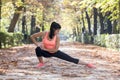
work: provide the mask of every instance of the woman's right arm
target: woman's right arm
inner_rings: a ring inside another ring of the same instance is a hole
[[[39,33],[35,33],[29,37],[31,38],[31,39],[36,46],[39,46],[36,40],[37,37],[42,37],[44,34],[44,32],[37,32]]]

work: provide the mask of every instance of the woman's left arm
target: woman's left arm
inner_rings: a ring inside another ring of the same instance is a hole
[[[45,49],[45,48],[42,50],[46,50],[46,51],[54,53],[57,52],[60,45],[60,39],[58,35],[56,38],[56,45],[55,49]]]

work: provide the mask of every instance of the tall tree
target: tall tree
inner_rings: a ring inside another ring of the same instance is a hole
[[[35,30],[35,21],[36,23],[35,15],[32,15],[31,18],[31,34],[33,34]]]
[[[26,17],[25,14],[22,18],[22,33],[25,34],[25,29],[26,21]]]
[[[88,33],[91,34],[92,33],[91,30],[91,25],[90,18],[87,11],[84,12],[86,12],[86,16],[88,25]]]
[[[98,12],[97,14],[97,8],[93,7],[93,11],[94,19],[94,35],[98,34],[97,33],[97,16]]]
[[[117,21],[118,25],[117,23],[117,28],[114,28],[114,31],[116,31],[116,33],[118,33],[120,29],[119,22],[120,22],[119,18],[120,19],[119,17],[120,13],[120,0],[104,0],[100,3],[99,1],[101,0],[98,0],[98,5],[100,5],[101,10],[103,14],[107,14],[105,13],[110,12],[112,13],[107,17],[111,20],[110,21],[114,22],[114,20],[116,25],[116,19]],[[116,29],[117,30],[115,30],[115,29]]]
[[[107,19],[107,33],[112,34],[112,24],[110,19],[109,16],[111,13],[112,12],[108,12],[106,13]]]
[[[13,16],[13,20],[12,18],[8,31],[9,32],[14,32],[14,29],[18,20],[20,16],[20,12],[22,11],[23,5],[18,6],[16,5],[15,4],[15,0],[12,0],[13,4],[14,5],[16,10],[15,11]],[[22,0],[20,1],[24,2],[24,0]]]
[[[53,1],[54,3],[54,0],[36,0],[41,3],[42,3],[43,9],[43,10],[42,14],[43,12],[42,17],[43,19],[41,24],[42,28],[42,31],[46,30],[45,29],[45,21],[47,16],[45,15],[49,13],[47,13],[48,8],[50,8],[52,4]]]
[[[1,12],[2,4],[2,0],[0,0],[0,31],[1,29],[1,14],[2,10]]]
[[[100,24],[101,28],[100,26],[100,34],[103,34],[104,32],[104,21],[103,23],[104,19],[103,15],[101,11],[100,9],[98,13]]]
[[[118,33],[117,28],[117,24],[118,24],[117,20],[114,20],[113,22],[113,26],[112,30],[113,28],[112,32],[113,34],[117,34]]]
[[[112,34],[112,24],[109,18],[107,21],[107,33]]]
[[[23,13],[24,11],[22,18],[22,33],[25,34],[26,21],[26,14],[25,16],[26,11],[26,7],[24,5],[23,7]],[[23,1],[24,3],[24,0]]]
[[[119,24],[119,28],[118,29],[120,34],[120,0],[119,1],[118,3],[119,7],[119,22],[118,20]]]
[[[43,15],[42,16],[43,20],[41,24],[42,30],[43,32],[45,30],[44,26],[45,18],[45,10],[43,8]]]
[[[85,25],[84,16],[82,12],[82,25],[83,23],[82,32],[83,34],[85,31]]]
[[[74,26],[72,30],[73,30],[73,37],[76,37],[77,36],[76,29]]]
[[[1,29],[1,10],[2,4],[2,0],[0,0],[0,31]],[[2,44],[0,40],[0,48],[2,48]]]

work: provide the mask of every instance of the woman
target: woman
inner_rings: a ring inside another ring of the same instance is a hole
[[[79,60],[79,59],[74,58],[70,56],[59,50],[58,49],[60,45],[60,39],[58,35],[61,28],[61,27],[58,23],[54,22],[53,21],[50,27],[50,31],[46,32],[39,32],[32,35],[31,34],[31,38],[33,42],[37,47],[35,50],[36,52],[37,58],[38,56],[39,64],[37,66],[38,68],[44,65],[44,63],[42,57],[47,57],[45,58],[50,57],[56,57],[67,61],[72,62],[76,64],[81,64],[85,65],[90,68],[94,68],[95,67],[91,64],[88,64]],[[41,45],[38,45],[37,41],[34,39],[38,37],[42,37],[42,41]]]

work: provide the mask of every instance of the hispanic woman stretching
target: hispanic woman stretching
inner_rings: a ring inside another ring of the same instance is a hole
[[[39,63],[37,66],[38,68],[45,65],[44,64],[42,57],[48,58],[49,57],[56,57],[61,59],[64,60],[77,64],[85,65],[86,66],[90,68],[95,68],[95,67],[94,65],[90,63],[86,63],[78,59],[74,58],[63,52],[59,50],[58,51],[60,44],[60,40],[59,35],[58,35],[61,28],[60,24],[56,23],[57,22],[52,22],[50,28],[50,30],[45,32],[39,32],[32,35],[31,34],[31,39],[36,46],[37,46],[35,50],[36,52],[36,56],[38,57]],[[37,37],[41,37],[42,39],[42,41],[40,45],[38,43],[36,40]]]

